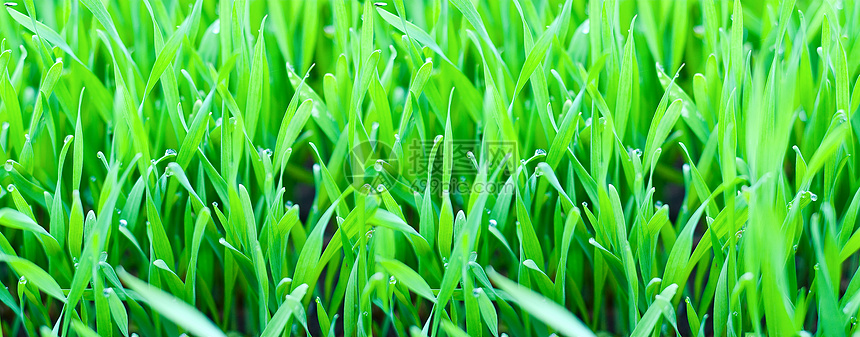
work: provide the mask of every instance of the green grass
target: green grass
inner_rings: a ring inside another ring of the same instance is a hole
[[[0,336],[287,336],[611,336],[857,336],[860,310],[860,229],[860,142],[860,5],[854,1],[624,0],[446,0],[374,2],[349,0],[142,0],[18,0],[0,12],[0,158],[0,300]]]

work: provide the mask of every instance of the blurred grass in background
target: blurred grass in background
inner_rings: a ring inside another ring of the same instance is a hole
[[[860,63],[860,5],[852,1],[445,0],[378,3],[346,0],[262,1],[173,1],[19,0],[0,14],[0,157],[6,164],[0,172],[0,335],[63,336],[160,335],[467,336],[627,335],[640,336],[837,336],[856,335],[860,296],[858,271],[860,188],[858,67]]]

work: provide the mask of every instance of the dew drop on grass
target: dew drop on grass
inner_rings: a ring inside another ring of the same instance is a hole
[[[64,140],[64,143],[67,143],[73,139],[73,135],[67,135]]]
[[[110,296],[113,291],[113,288],[109,287],[103,290],[103,296],[107,298],[107,297],[111,297]]]
[[[165,156],[175,156],[177,152],[173,149],[169,149],[165,150]]]
[[[476,298],[480,297],[481,294],[483,290],[481,289],[483,288],[474,288],[472,291],[472,295]]]
[[[17,3],[13,2],[6,2],[3,4],[7,7],[13,7],[18,5]]]
[[[395,285],[397,281],[396,280],[394,276],[391,276],[389,279],[389,284],[394,285]]]
[[[489,219],[489,225],[494,228],[497,227],[497,221],[495,219],[491,219],[490,221]]]
[[[534,156],[542,156],[546,155],[546,151],[543,149],[539,149],[541,148],[537,149],[536,149],[534,153]]]
[[[14,161],[10,159],[9,161],[8,159],[4,165],[4,167],[7,172],[11,172],[13,169],[13,163]]]
[[[10,192],[13,192],[15,190],[15,186],[12,184],[11,184],[7,186],[7,190]]]
[[[383,165],[384,161],[382,159],[378,159],[374,164],[374,169],[378,172],[382,172],[384,168],[383,169]]]
[[[120,219],[119,221],[119,225],[122,227],[127,227],[128,225],[127,220],[123,219]]]
[[[295,204],[290,200],[288,200],[285,204],[286,208],[290,208]]]
[[[443,138],[443,136],[441,135],[437,135],[434,139],[434,145],[440,142]]]
[[[381,184],[379,184],[376,188],[377,191],[381,193],[385,191],[385,186]]]

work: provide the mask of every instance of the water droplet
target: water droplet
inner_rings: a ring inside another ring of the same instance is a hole
[[[588,203],[586,202],[582,202],[582,206],[585,208],[589,207],[588,206]]]
[[[381,193],[385,191],[385,186],[381,184],[379,184],[376,188],[377,191]]]
[[[18,5],[17,3],[13,2],[6,2],[3,4],[7,7],[13,7]]]
[[[103,290],[103,296],[105,297],[109,297],[113,291],[113,288],[109,287]]]
[[[483,289],[481,288],[474,288],[472,292],[472,295],[476,298],[480,297],[480,296],[483,291]]]
[[[64,140],[64,143],[67,143],[73,139],[73,135],[67,135]]]
[[[176,154],[176,150],[172,149],[168,149],[166,150],[165,151],[165,156],[175,156]]]
[[[474,160],[475,160],[475,156],[471,151],[467,151],[467,153],[466,154],[469,159]]]
[[[290,208],[295,204],[290,200],[288,200],[285,204],[286,208]]]
[[[389,279],[389,284],[393,285],[397,282],[394,276],[391,276]]]
[[[489,225],[494,228],[497,227],[497,221],[495,219],[491,219],[490,221],[489,219]]]
[[[437,135],[434,139],[434,145],[439,142],[443,139],[443,136],[441,135]]]
[[[122,213],[121,209],[116,209],[116,214],[118,214],[118,215]]]
[[[10,192],[13,192],[15,190],[15,186],[12,184],[11,184],[7,186],[7,190]]]
[[[21,276],[19,279],[19,283],[20,285],[24,285],[27,284],[27,280],[25,276]]]
[[[273,152],[271,149],[266,148],[261,151],[262,153],[263,154],[269,157],[271,157]]]
[[[636,156],[638,157],[642,155],[642,151],[641,150],[637,148],[638,149],[633,149],[632,153]]]
[[[811,192],[809,192],[811,201],[817,201],[817,195]]]
[[[8,159],[4,165],[4,167],[7,172],[11,172],[13,169],[13,165],[14,161],[10,159],[9,161]]]
[[[212,206],[217,208],[219,205],[217,201],[213,201],[212,204]]]
[[[123,219],[119,220],[119,225],[122,227],[127,227],[128,225],[127,220]]]
[[[383,170],[383,165],[384,161],[382,159],[378,159],[374,164],[374,169],[378,172],[382,172]]]
[[[30,137],[29,133],[27,133],[24,135],[25,139],[26,142],[30,142]]]
[[[541,148],[537,149],[536,149],[534,153],[534,156],[541,156],[546,155],[546,151],[543,149],[539,149]]]

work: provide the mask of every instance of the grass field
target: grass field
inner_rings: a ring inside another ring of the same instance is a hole
[[[860,208],[860,4],[852,0],[443,0],[378,2],[350,0],[12,0],[0,16],[0,171],[0,336],[654,336],[859,336],[860,290],[858,212]]]

